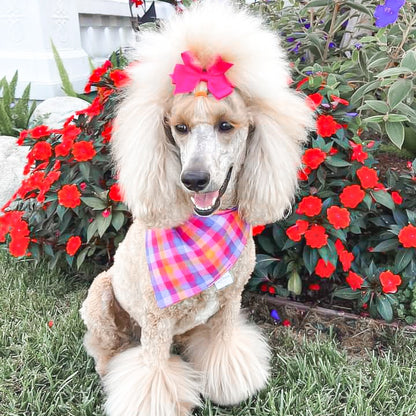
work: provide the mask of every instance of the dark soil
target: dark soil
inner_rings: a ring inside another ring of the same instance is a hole
[[[388,152],[381,152],[377,154],[376,158],[378,161],[377,169],[380,171],[380,177],[384,178],[387,171],[389,169],[398,173],[403,173],[407,171],[407,166],[406,166],[408,159],[403,156],[402,155]]]
[[[289,321],[293,336],[301,343],[305,338],[313,340],[318,338],[327,339],[332,339],[351,356],[367,357],[369,350],[381,355],[388,349],[389,340],[398,329],[398,325],[389,325],[381,321],[374,320],[366,317],[355,316],[351,319],[351,314],[337,316],[327,315],[321,312],[317,314],[314,310],[304,311],[292,306],[275,306],[268,301],[267,296],[259,296],[245,291],[243,298],[243,306],[250,319],[257,323],[268,335],[271,346],[278,348],[281,341],[282,333],[288,329],[281,324],[285,320]],[[280,322],[273,319],[270,314],[274,308],[280,317]],[[406,327],[407,331],[416,333],[416,328]]]

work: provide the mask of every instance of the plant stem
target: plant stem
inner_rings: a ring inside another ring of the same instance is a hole
[[[330,28],[328,34],[324,52],[323,56],[323,60],[325,63],[328,57],[329,47],[329,46],[334,36],[334,32],[336,20],[340,7],[340,3],[339,2],[335,2],[334,8],[332,16]]]

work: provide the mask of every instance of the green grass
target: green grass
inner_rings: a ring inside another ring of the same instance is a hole
[[[101,406],[103,399],[98,378],[94,372],[92,360],[87,357],[82,347],[83,326],[78,315],[78,310],[87,290],[88,284],[48,270],[43,266],[34,267],[26,262],[18,262],[0,251],[0,315],[1,326],[0,351],[0,416],[36,415],[73,416],[102,415]],[[194,413],[199,416],[229,415],[242,416],[256,415],[261,416],[416,416],[416,340],[414,335],[400,331],[380,334],[380,344],[378,350],[358,355],[349,355],[330,337],[318,336],[312,339],[300,338],[293,329],[275,328],[274,341],[273,376],[267,389],[238,407],[220,408],[208,402]],[[52,328],[47,327],[50,320],[54,322]]]

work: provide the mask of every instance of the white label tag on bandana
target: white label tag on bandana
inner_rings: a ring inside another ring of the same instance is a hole
[[[229,271],[225,273],[215,282],[215,286],[217,290],[220,290],[228,286],[233,283],[233,277],[232,275]]]

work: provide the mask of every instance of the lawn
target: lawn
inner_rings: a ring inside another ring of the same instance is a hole
[[[50,271],[44,266],[34,266],[29,263],[12,259],[2,250],[0,254],[0,309],[1,313],[0,370],[0,416],[38,415],[69,416],[102,415],[101,406],[103,399],[98,378],[95,373],[92,360],[86,356],[82,346],[83,325],[77,312],[89,286],[87,282]],[[267,389],[238,407],[220,408],[208,402],[202,408],[195,411],[198,416],[230,415],[243,416],[255,415],[298,416],[416,416],[416,338],[414,334],[403,331],[383,330],[378,334],[374,349],[358,354],[344,348],[334,335],[336,331],[306,337],[296,328],[273,327],[271,323],[265,326],[273,345],[273,375]]]

